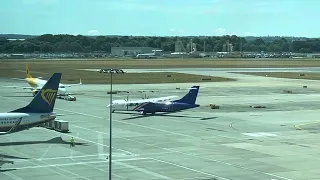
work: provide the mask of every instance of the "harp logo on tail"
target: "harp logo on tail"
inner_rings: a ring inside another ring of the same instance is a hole
[[[41,95],[42,99],[48,103],[50,106],[57,92],[57,90],[47,89],[42,89],[40,93],[41,93]]]

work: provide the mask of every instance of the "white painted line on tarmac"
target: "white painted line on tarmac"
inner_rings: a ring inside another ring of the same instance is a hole
[[[2,173],[14,179],[15,180],[24,180],[24,179],[17,176],[9,172],[4,172]]]
[[[114,163],[128,168],[134,169],[134,170],[142,172],[146,174],[151,175],[158,178],[162,179],[173,180],[173,179],[167,176],[166,176],[153,172],[146,169],[141,168],[134,166],[124,163],[120,162],[116,162]]]
[[[105,163],[109,161],[105,160],[101,160],[99,161],[83,162],[68,163],[64,164],[56,164],[40,165],[35,165],[31,166],[19,167],[15,168],[16,170],[29,169],[45,168],[52,167],[57,167],[70,166],[79,165],[94,164]],[[141,160],[148,160],[151,158],[133,158],[129,159],[126,159],[112,160],[112,162],[134,161]]]
[[[241,133],[244,135],[256,137],[260,137],[264,136],[273,137],[278,136],[276,134],[264,132],[258,132],[254,133]]]
[[[201,171],[194,169],[181,165],[173,163],[166,161],[161,160],[154,158],[149,158],[151,159],[155,161],[156,161],[167,164],[171,165],[185,169],[195,172],[205,175],[221,179],[226,180],[232,180],[227,178],[226,178],[212,174]]]
[[[197,179],[201,180],[204,179],[202,180],[208,179],[208,180],[212,177],[210,176],[199,176],[197,177],[190,177],[179,179],[182,180],[196,180]]]
[[[104,148],[104,146],[98,145],[98,150],[99,158],[103,158],[104,156],[104,152],[103,154]],[[99,144],[103,144],[103,134],[102,133],[98,133],[98,142]]]
[[[34,161],[32,160],[39,161],[56,160],[63,159],[70,159],[72,158],[73,160],[78,159],[90,157],[93,157],[89,159],[91,160],[92,159],[97,159],[99,158],[99,154],[94,154],[90,155],[85,155],[71,156],[73,157],[69,156],[64,156],[56,157],[46,158],[30,159],[18,159],[14,161],[17,162],[21,162]],[[139,155],[132,155],[117,153],[113,153],[112,156],[115,157],[130,157],[128,156],[132,157],[137,156]],[[100,154],[103,156],[107,156],[109,154]],[[97,158],[94,158],[95,157]]]
[[[45,157],[49,151],[52,146],[52,144],[49,145],[49,146],[45,151],[39,160],[40,162],[41,160],[41,159]]]

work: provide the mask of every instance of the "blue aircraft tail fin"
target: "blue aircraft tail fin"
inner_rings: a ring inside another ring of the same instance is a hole
[[[57,92],[61,78],[62,73],[54,73],[51,77],[42,88],[35,96],[30,103],[26,106],[15,110],[10,112],[32,113],[48,113],[52,112],[54,107],[57,95]]]
[[[195,104],[199,89],[199,86],[193,86],[185,96],[178,100],[173,101],[176,102],[191,104]]]

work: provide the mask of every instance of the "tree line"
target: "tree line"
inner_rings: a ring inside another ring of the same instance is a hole
[[[91,37],[79,35],[75,36],[71,35],[61,35],[43,34],[45,35],[38,36],[20,41],[19,40],[13,41],[9,41],[5,39],[0,39],[0,53],[31,53],[35,52],[52,53],[64,53],[68,52],[81,53],[94,52],[98,51],[107,52],[111,52],[111,47],[150,47],[159,48],[166,52],[171,52],[175,51],[175,41],[180,40],[185,47],[190,41],[190,37],[161,37],[139,36],[103,36]],[[293,40],[285,38],[278,38],[268,41],[258,37],[255,39],[247,40],[246,38],[233,35],[232,36],[226,35],[228,36],[216,36],[196,37],[192,37],[192,42],[195,43],[198,51],[215,52],[219,52],[224,50],[224,46],[226,42],[232,43],[234,51],[257,52],[265,51],[266,52],[296,52],[303,53],[320,52],[320,38],[298,40]]]

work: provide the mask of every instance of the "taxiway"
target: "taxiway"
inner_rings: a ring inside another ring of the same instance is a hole
[[[201,108],[172,114],[141,117],[140,114],[126,112],[122,113],[118,112],[113,113],[113,178],[117,180],[125,179],[138,180],[166,179],[175,180],[216,179],[223,180],[302,180],[319,179],[320,174],[318,170],[320,155],[318,151],[320,145],[319,141],[320,136],[319,113],[320,85],[315,81],[282,79],[235,74],[224,71],[186,70],[182,72],[237,78],[235,82],[200,83],[200,89],[197,101]],[[0,171],[0,180],[73,179],[100,180],[108,178],[109,110],[107,106],[109,102],[109,85],[85,85],[69,88],[74,92],[78,93],[75,103],[57,99],[55,109],[58,114],[64,114],[59,119],[69,121],[70,133],[62,133],[42,128],[36,128],[4,136],[0,140],[0,157],[11,156],[15,164],[5,164]],[[150,97],[173,95],[183,96],[193,84],[184,84],[128,85],[114,85],[114,90],[130,90],[129,98],[142,98],[144,94],[137,91],[142,89]],[[27,104],[31,99],[31,93],[21,90],[0,89],[0,110],[5,112]],[[73,136],[77,144],[75,148],[70,148],[68,141]],[[128,94],[115,94],[113,99],[126,99]],[[265,105],[267,108],[257,109],[251,108],[250,105]],[[220,109],[210,109],[209,103],[220,105]],[[3,86],[12,85],[12,82],[0,80]],[[283,90],[292,90],[292,94],[283,93]],[[148,92],[148,90],[157,90],[158,92]]]

